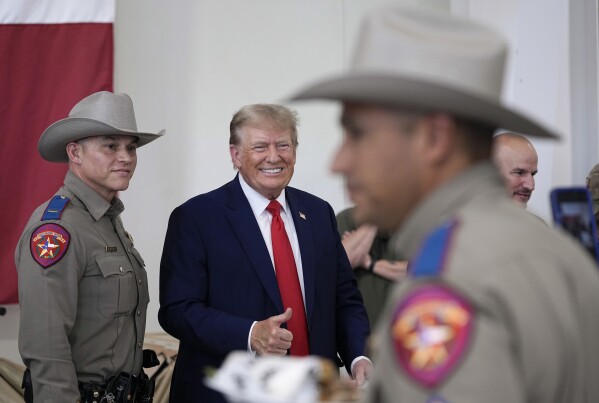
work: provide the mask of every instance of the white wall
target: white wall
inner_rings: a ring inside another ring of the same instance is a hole
[[[181,1],[174,4],[156,0],[118,2],[116,41],[116,90],[129,93],[134,100],[139,128],[150,130],[167,129],[166,137],[140,149],[138,167],[131,186],[122,196],[127,208],[124,220],[147,264],[152,298],[148,320],[148,331],[160,330],[157,320],[159,263],[168,217],[172,209],[194,195],[212,190],[231,180],[235,174],[228,153],[228,126],[233,113],[245,104],[261,102],[282,102],[297,89],[326,74],[334,74],[346,68],[361,17],[368,11],[385,4],[411,3],[407,1],[304,0],[300,1],[245,0]],[[342,137],[337,122],[338,107],[330,102],[286,104],[298,110],[301,119],[297,162],[292,185],[315,194],[329,201],[336,211],[348,206],[341,179],[329,173],[330,156]],[[447,1],[429,1],[438,8],[450,9]]]
[[[228,153],[228,124],[233,113],[242,105],[259,102],[280,102],[296,90],[314,79],[341,71],[347,67],[361,17],[368,11],[386,4],[418,4],[476,18],[492,25],[505,34],[513,46],[506,86],[507,100],[564,132],[569,134],[568,59],[568,15],[561,0],[475,0],[390,1],[386,0],[180,0],[176,2],[157,0],[118,0],[115,29],[116,52],[115,69],[115,91],[130,93],[134,101],[139,129],[155,131],[166,127],[167,136],[139,150],[138,167],[130,188],[122,194],[126,207],[123,219],[147,265],[152,300],[148,315],[148,331],[161,331],[157,319],[158,301],[159,263],[168,217],[172,209],[194,195],[208,191],[229,181],[234,174]],[[298,157],[292,185],[323,197],[338,211],[349,204],[344,195],[342,181],[329,173],[330,158],[341,139],[336,105],[322,102],[288,104],[301,115]],[[538,188],[530,203],[531,209],[548,218],[547,191],[556,184],[569,184],[572,180],[569,142],[566,138],[561,145],[545,144],[532,139],[540,154]],[[8,315],[0,320],[0,355],[17,360],[18,307],[10,307]]]

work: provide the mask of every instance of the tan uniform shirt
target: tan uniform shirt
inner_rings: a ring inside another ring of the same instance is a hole
[[[78,381],[104,383],[107,377],[120,372],[139,373],[142,361],[142,349],[149,296],[143,260],[133,245],[132,240],[124,229],[119,215],[123,210],[122,202],[116,197],[110,204],[76,176],[68,171],[62,188],[56,194],[71,198],[59,220],[40,221],[48,202],[36,209],[19,241],[15,255],[18,277],[20,317],[19,349],[24,362],[31,369],[35,402],[76,402],[79,398]],[[40,226],[53,223],[58,224],[67,231],[71,239],[61,259],[44,269],[33,257],[32,237]]]
[[[490,164],[481,164],[469,170],[437,190],[412,213],[392,241],[393,247],[415,258],[427,236],[443,223],[452,222],[452,234],[444,239],[440,254],[430,253],[427,258],[441,261],[441,270],[437,275],[411,278],[395,288],[383,314],[377,333],[378,348],[376,373],[366,398],[368,402],[467,402],[503,403],[535,402],[552,403],[575,402],[599,402],[599,277],[596,266],[573,240],[552,229],[507,198],[500,177]]]

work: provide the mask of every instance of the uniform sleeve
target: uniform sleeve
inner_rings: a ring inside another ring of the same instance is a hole
[[[31,370],[35,401],[56,402],[76,401],[80,399],[75,368],[73,364],[69,338],[77,313],[78,283],[85,260],[85,250],[78,243],[76,234],[72,228],[60,222],[45,221],[37,223],[22,235],[15,254],[15,260],[18,273],[18,280],[20,311],[19,349],[24,363]],[[54,258],[45,260],[49,254]]]
[[[512,402],[547,401],[546,396],[560,396],[563,378],[575,372],[575,365],[564,352],[564,332],[568,332],[567,325],[578,314],[566,307],[569,303],[559,305],[556,300],[566,300],[556,295],[565,289],[565,283],[552,278],[550,269],[543,277],[523,266],[530,264],[523,255],[515,262],[486,271],[484,279],[468,279],[461,276],[458,284],[446,278],[442,279],[417,281],[401,286],[384,313],[384,319],[377,331],[381,348],[377,356],[377,372],[366,402],[387,401],[482,402],[491,403]],[[549,384],[538,384],[540,379],[556,379]],[[570,312],[561,318],[555,313],[559,311]],[[546,292],[553,288],[553,296]]]

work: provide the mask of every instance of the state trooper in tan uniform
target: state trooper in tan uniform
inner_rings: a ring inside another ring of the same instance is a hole
[[[136,149],[163,135],[137,132],[132,102],[128,95],[98,92],[83,99],[72,109],[68,117],[49,126],[41,136],[38,148],[42,158],[52,162],[68,162],[69,166],[64,182],[53,198],[36,209],[27,224],[16,249],[15,258],[18,274],[20,313],[19,349],[23,360],[30,372],[34,402],[53,402],[100,401],[109,381],[112,387],[125,385],[128,394],[135,395],[144,355],[142,350],[149,297],[144,261],[134,246],[132,237],[125,231],[120,216],[125,207],[115,194],[127,188],[137,163]],[[31,401],[31,389],[26,388],[26,400]]]
[[[296,95],[295,99],[319,98],[341,100],[344,104],[341,120],[346,135],[333,163],[333,170],[345,176],[349,194],[356,205],[355,218],[395,232],[390,244],[395,252],[409,257],[409,278],[394,288],[375,333],[375,375],[366,392],[366,402],[542,403],[599,402],[599,270],[575,241],[551,228],[510,201],[498,170],[490,163],[491,141],[494,130],[499,127],[540,137],[556,137],[550,130],[502,104],[499,99],[507,46],[498,34],[473,22],[417,10],[392,9],[373,14],[364,24],[350,73],[311,85]]]

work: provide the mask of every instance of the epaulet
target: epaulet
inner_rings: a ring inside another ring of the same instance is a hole
[[[60,219],[63,211],[70,200],[70,198],[65,196],[60,195],[56,195],[51,199],[46,208],[42,216],[41,221],[52,220],[56,220]]]
[[[428,235],[423,243],[421,248],[415,259],[410,262],[408,270],[410,277],[430,277],[439,275],[443,271],[448,252],[450,248],[451,239],[458,225],[457,220],[453,219],[438,227]]]

